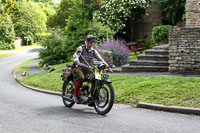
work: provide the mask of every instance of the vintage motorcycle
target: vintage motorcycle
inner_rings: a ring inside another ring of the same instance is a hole
[[[80,104],[83,104],[94,107],[95,110],[98,114],[103,115],[108,113],[112,108],[114,101],[114,89],[112,85],[112,83],[109,79],[109,75],[105,73],[106,66],[103,62],[99,62],[97,61],[93,63],[95,67],[91,68],[93,69],[89,68],[93,71],[93,74],[86,75],[85,77],[86,77],[81,88],[80,89],[78,95],[80,99]],[[75,103],[73,100],[74,90],[76,79],[72,74],[71,69],[72,65],[66,65],[66,69],[63,69],[63,73],[61,76],[63,81],[62,92],[62,96],[63,102],[66,107],[72,107]]]

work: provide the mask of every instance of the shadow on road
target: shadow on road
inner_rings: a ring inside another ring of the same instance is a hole
[[[40,108],[36,110],[40,112],[40,115],[53,115],[65,117],[84,118],[90,119],[97,118],[105,118],[106,116],[107,115],[101,116],[103,115],[99,115],[95,112],[94,108],[79,106],[80,105],[75,106],[71,108],[68,108],[64,106],[49,106],[44,108]]]

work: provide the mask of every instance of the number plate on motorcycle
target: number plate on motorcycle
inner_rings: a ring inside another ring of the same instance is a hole
[[[101,76],[99,72],[95,72],[95,79],[101,80]]]

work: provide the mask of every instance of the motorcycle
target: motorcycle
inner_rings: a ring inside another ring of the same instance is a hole
[[[95,110],[98,114],[103,115],[107,114],[112,108],[112,107],[114,103],[114,89],[112,85],[112,83],[109,79],[109,75],[105,73],[106,65],[102,62],[95,61],[93,65],[96,66],[91,69],[94,73],[85,76],[85,79],[82,86],[79,91],[78,96],[80,100],[80,104],[82,104],[94,107]],[[71,69],[72,65],[66,65],[66,67],[63,71],[63,73],[61,76],[63,81],[62,92],[62,98],[63,102],[66,107],[72,107],[75,103],[72,98],[73,98],[76,79],[72,74]],[[112,69],[109,70],[112,71]]]

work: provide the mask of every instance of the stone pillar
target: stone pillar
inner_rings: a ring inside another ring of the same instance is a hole
[[[186,26],[189,27],[200,27],[200,0],[187,0],[186,15]]]
[[[186,27],[180,28],[176,28],[169,31],[169,72],[179,72],[183,73],[187,72],[194,73],[200,73],[200,0],[187,0],[186,17]]]
[[[103,49],[99,50],[98,51],[101,56],[105,61],[107,64],[108,62],[108,66],[109,64],[112,68],[113,67],[113,63],[112,52],[107,50],[101,50]]]

